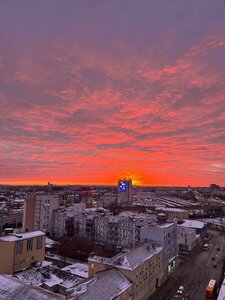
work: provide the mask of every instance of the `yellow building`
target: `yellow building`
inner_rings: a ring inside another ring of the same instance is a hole
[[[149,243],[149,242],[140,246],[130,249],[125,253],[121,253],[111,258],[107,258],[96,256],[90,257],[88,262],[89,266],[89,276],[92,276],[96,273],[113,267],[120,271],[123,274],[133,283],[133,287],[132,294],[134,300],[144,300],[148,299],[151,294],[163,283],[164,274],[163,253],[163,248],[155,245],[154,243]]]
[[[32,264],[39,261],[43,261],[45,257],[45,233],[38,231],[28,232],[21,234],[13,234],[1,237],[0,238],[0,274],[9,274],[13,275],[15,273],[19,271],[24,270],[32,266]]]
[[[161,210],[163,211],[162,212],[166,214],[168,218],[184,219],[188,219],[189,217],[189,212],[187,210],[179,208],[165,208]]]

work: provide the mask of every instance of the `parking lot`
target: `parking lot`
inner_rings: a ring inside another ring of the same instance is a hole
[[[216,231],[209,230],[208,233],[210,234],[211,238],[208,251],[196,250],[188,256],[183,257],[183,263],[177,269],[170,277],[163,287],[160,288],[149,300],[171,300],[175,299],[186,300],[205,300],[205,290],[207,286],[210,279],[214,279],[218,282],[218,286],[220,286],[223,275],[223,261],[225,257],[225,237],[224,232],[221,236],[220,233]],[[177,294],[177,291],[180,286],[184,286],[184,290],[181,295]]]

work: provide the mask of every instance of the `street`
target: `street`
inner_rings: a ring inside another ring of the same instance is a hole
[[[210,279],[215,279],[220,287],[222,277],[223,267],[223,260],[225,257],[225,239],[224,232],[221,236],[217,231],[208,230],[208,232],[211,236],[211,242],[208,251],[196,250],[192,253],[184,258],[183,264],[178,267],[169,278],[163,287],[156,291],[153,296],[148,299],[151,300],[162,300],[185,299],[185,295],[189,293],[189,300],[205,300],[205,290],[207,286]],[[181,295],[177,295],[177,291],[180,285],[184,286],[184,293]]]

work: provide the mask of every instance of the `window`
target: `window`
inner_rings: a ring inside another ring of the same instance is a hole
[[[33,241],[34,240],[30,239],[28,240],[27,241],[27,252],[29,252],[33,250]]]
[[[23,241],[17,241],[16,244],[16,255],[22,254],[23,250]]]
[[[42,247],[42,236],[38,236],[40,237],[37,237],[37,244],[36,249],[41,249]]]

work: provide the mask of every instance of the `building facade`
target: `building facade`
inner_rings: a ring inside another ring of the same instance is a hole
[[[13,275],[15,273],[25,269],[29,268],[36,262],[43,261],[45,257],[45,233],[38,231],[32,232],[27,232],[23,234],[13,234],[1,237],[0,240],[0,255],[1,259],[0,268],[0,274],[9,274]]]
[[[178,264],[178,243],[177,228],[177,224],[174,220],[174,222],[171,222],[159,223],[153,226],[149,227],[141,228],[141,241],[149,241],[147,240],[153,241],[163,247],[164,259],[164,272],[165,280],[166,280],[171,272],[175,269]]]
[[[52,235],[52,226],[53,210],[59,208],[60,202],[60,196],[56,194],[45,194],[43,195],[33,195],[26,199],[24,207],[23,228],[24,231],[30,231],[39,230],[43,231],[47,234]]]
[[[183,250],[190,251],[195,247],[197,242],[196,237],[196,232],[194,229],[190,228],[183,227],[178,225],[178,240],[179,250],[181,251]]]
[[[132,203],[132,180],[130,179],[125,179],[123,180],[119,179],[118,184],[118,203],[121,204],[128,203]]]
[[[188,219],[189,217],[189,212],[187,210],[178,208],[165,208],[161,210],[162,212],[166,214],[168,218],[184,219]]]
[[[115,268],[127,277],[133,284],[133,290],[132,299],[139,300],[147,300],[152,293],[158,288],[160,287],[163,282],[164,273],[163,252],[163,248],[152,243],[144,243],[143,245],[130,249],[126,253],[121,253],[111,258],[107,258],[96,256],[90,257],[88,262],[89,266],[89,275],[92,276],[101,271],[107,270],[108,269]]]

